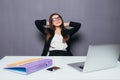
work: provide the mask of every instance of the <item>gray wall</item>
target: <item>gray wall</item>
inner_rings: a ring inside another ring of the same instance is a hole
[[[88,45],[93,44],[109,44],[113,43],[117,44],[120,43],[120,37],[119,33],[120,27],[120,0],[0,0],[0,57],[2,57],[6,55],[23,55],[25,56],[30,55],[34,55],[36,56],[41,54],[43,47],[44,43],[43,36],[37,29],[34,24],[34,20],[39,19],[44,19],[44,18],[48,20],[50,14],[56,12],[61,14],[65,22],[73,21],[80,22],[81,22],[82,25],[80,30],[73,36],[71,44],[72,45],[71,49],[74,55],[86,55],[88,47]]]

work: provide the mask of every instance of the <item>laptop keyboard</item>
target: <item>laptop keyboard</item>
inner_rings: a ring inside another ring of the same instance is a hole
[[[83,66],[77,66],[82,69],[85,67]]]

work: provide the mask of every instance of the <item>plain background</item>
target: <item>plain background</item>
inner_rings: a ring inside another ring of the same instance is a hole
[[[73,53],[73,55],[78,56],[83,56],[87,54],[88,46],[94,44],[119,44],[120,42],[120,33],[119,35],[120,29],[120,0],[0,0],[0,57],[2,57],[8,55],[14,55],[31,56],[36,55],[34,56],[39,56],[41,55],[44,44],[44,37],[35,26],[34,21],[37,19],[46,19],[48,20],[51,14],[56,12],[60,14],[63,18],[65,22],[73,21],[82,23],[81,29],[72,37],[71,42],[71,49]]]

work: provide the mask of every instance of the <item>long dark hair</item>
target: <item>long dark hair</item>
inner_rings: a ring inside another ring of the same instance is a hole
[[[69,34],[67,34],[64,30],[65,28],[63,19],[60,14],[56,13],[54,13],[50,15],[49,20],[49,25],[51,29],[55,31],[55,27],[52,23],[52,18],[54,15],[58,15],[61,19],[62,20],[62,24],[60,25],[61,31],[61,33],[63,37],[63,42],[66,42],[69,38]],[[50,40],[48,39],[53,35],[49,32],[47,32],[46,41]]]

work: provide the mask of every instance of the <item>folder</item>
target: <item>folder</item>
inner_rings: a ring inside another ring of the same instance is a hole
[[[45,59],[35,58],[31,58],[33,59],[29,59],[16,62],[6,65],[8,66],[3,69],[5,69],[19,73],[24,74],[29,74],[35,72],[39,70],[41,70],[48,67],[52,65],[52,59]]]

